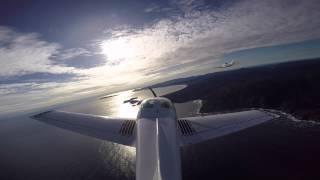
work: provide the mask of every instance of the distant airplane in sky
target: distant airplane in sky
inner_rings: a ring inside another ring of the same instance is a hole
[[[227,62],[222,64],[223,65],[216,67],[219,68],[227,68],[233,66],[235,63],[233,59],[231,62]]]
[[[230,113],[210,115],[194,117],[178,118],[176,112],[174,104],[169,99],[161,97],[148,98],[142,102],[136,119],[121,118],[117,118],[59,111],[48,111],[32,116],[35,119],[65,129],[93,137],[129,146],[136,147],[136,180],[181,180],[181,172],[180,147],[201,142],[219,137],[239,131],[262,123],[278,117],[277,115],[263,110],[252,110]]]

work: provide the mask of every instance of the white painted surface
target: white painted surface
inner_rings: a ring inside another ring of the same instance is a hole
[[[121,134],[124,125],[129,119],[121,119],[75,113],[52,111],[33,116],[37,120],[69,130],[90,136],[110,141],[127,145],[132,145],[136,147],[136,179],[141,180],[181,180],[181,174],[180,145],[184,145],[196,143],[233,133],[262,123],[278,117],[272,113],[258,110],[243,111],[241,112],[182,118],[191,126],[193,130],[192,134],[184,135],[177,126],[178,122],[176,114],[175,108],[170,100],[165,98],[158,97],[145,100],[142,103],[134,126],[130,126],[134,132],[130,134]]]

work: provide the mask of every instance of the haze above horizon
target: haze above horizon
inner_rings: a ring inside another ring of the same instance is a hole
[[[1,3],[0,10],[0,113],[15,112],[52,105],[81,98],[95,95],[102,92],[113,92],[152,84],[172,79],[226,70],[214,68],[224,63],[233,60],[240,63],[232,68],[245,67],[303,59],[320,57],[320,3],[315,0],[296,1],[288,0],[272,0],[268,1],[250,0],[177,0],[159,1],[153,0],[131,1],[127,0],[89,1],[12,1],[6,0]]]

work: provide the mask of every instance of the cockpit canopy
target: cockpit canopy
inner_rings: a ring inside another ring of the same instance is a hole
[[[153,98],[145,100],[142,102],[140,110],[138,114],[138,118],[154,118],[167,117],[171,117],[176,118],[176,112],[174,107],[172,103],[169,99],[160,97],[156,97],[158,98]]]

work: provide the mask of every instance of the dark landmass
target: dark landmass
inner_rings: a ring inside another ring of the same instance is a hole
[[[302,180],[307,179],[319,179],[320,175],[317,169],[320,158],[319,153],[320,149],[319,138],[320,133],[319,129],[319,125],[305,121],[296,122],[285,118],[273,120],[245,130],[202,143],[182,148],[182,171],[184,180],[203,179],[257,179],[261,180],[278,179]]]
[[[166,96],[175,102],[180,103],[198,99],[203,99],[203,106],[200,112],[205,113],[229,111],[246,108],[258,108],[275,109],[289,113],[300,119],[309,120],[320,120],[320,57],[319,59],[305,60],[283,63],[233,70],[208,74],[200,76],[176,79],[151,86],[156,87],[181,84],[186,84],[189,86],[184,89]]]

